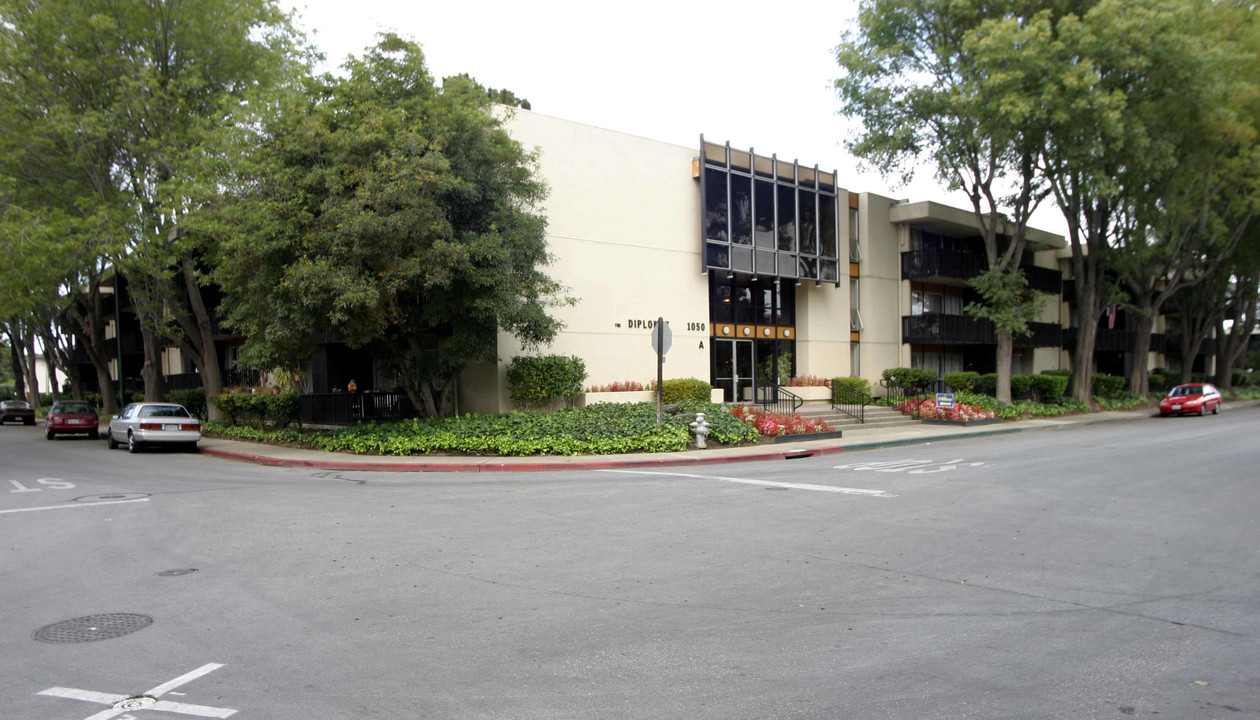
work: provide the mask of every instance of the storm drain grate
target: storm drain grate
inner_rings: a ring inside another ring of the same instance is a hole
[[[153,619],[146,615],[123,613],[113,613],[86,616],[63,621],[44,626],[34,633],[34,640],[42,642],[58,644],[91,642],[115,638],[143,629],[152,623]]]

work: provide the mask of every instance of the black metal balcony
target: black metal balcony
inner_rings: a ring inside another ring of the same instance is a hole
[[[1132,349],[1132,333],[1128,330],[1099,328],[1096,333],[1094,351],[1128,351]],[[1076,351],[1079,328],[1074,326],[1063,331],[1063,348],[1072,352]]]
[[[1180,354],[1182,338],[1180,334],[1169,334],[1165,336],[1165,352]],[[1208,337],[1203,339],[1198,351],[1198,355],[1214,355],[1216,351],[1216,338]]]
[[[1064,285],[1061,272],[1057,269],[1028,265],[1021,265],[1022,269],[1028,282],[1028,288],[1053,295],[1061,295]]]
[[[902,342],[916,344],[992,345],[996,345],[996,332],[992,321],[978,317],[940,314],[926,314],[914,316],[903,316]],[[1014,336],[1014,345],[1018,347],[1058,347],[1062,345],[1063,332],[1060,325],[1045,323],[1029,323],[1030,334]]]
[[[988,266],[987,259],[981,255],[931,248],[921,250],[902,252],[902,280],[941,282],[967,280],[984,271]]]
[[[921,250],[902,252],[902,280],[935,282],[966,281],[976,276],[988,268],[987,259],[982,255],[935,248],[929,248]],[[1020,265],[1031,289],[1055,295],[1061,294],[1063,288],[1062,273],[1056,269],[1027,265]]]

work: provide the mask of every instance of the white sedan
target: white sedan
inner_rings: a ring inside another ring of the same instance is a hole
[[[145,445],[160,445],[185,448],[195,452],[201,436],[201,422],[180,405],[171,403],[140,402],[127,405],[120,414],[111,418],[107,430],[108,447],[113,450],[125,443],[130,453],[138,453]]]

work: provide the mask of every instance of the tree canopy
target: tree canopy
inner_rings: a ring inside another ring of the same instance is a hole
[[[215,277],[224,290],[228,324],[248,337],[242,355],[255,366],[296,369],[308,358],[318,334],[340,338],[353,347],[369,346],[391,368],[418,406],[431,416],[450,408],[456,374],[470,364],[495,360],[499,329],[515,334],[528,347],[551,339],[560,325],[546,310],[561,289],[540,270],[547,263],[544,220],[535,208],[545,195],[545,185],[534,176],[532,155],[510,137],[490,108],[491,98],[471,80],[454,76],[438,87],[428,71],[418,44],[386,34],[374,48],[346,63],[347,75],[313,77],[303,95],[293,97],[276,119],[262,128],[254,164],[235,184],[238,194],[222,213],[216,231],[224,239]]]

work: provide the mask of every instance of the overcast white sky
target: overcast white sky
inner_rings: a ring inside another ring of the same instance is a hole
[[[929,170],[919,170],[912,185],[902,188],[872,172],[863,172],[842,147],[851,126],[837,112],[839,105],[831,86],[839,71],[832,51],[856,14],[857,1],[642,0],[632,3],[577,2],[570,0],[457,0],[408,2],[399,0],[282,0],[281,5],[299,10],[298,24],[326,57],[329,70],[373,44],[377,32],[392,31],[421,43],[434,77],[467,73],[487,87],[506,88],[529,100],[535,112],[698,149],[701,132],[706,140],[837,171],[841,185],[854,192],[869,191],[901,198],[930,199],[970,208],[964,196],[948,196]],[[1036,227],[1062,233],[1059,210],[1049,206],[1037,215]]]

